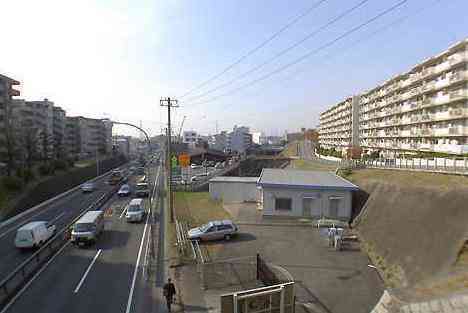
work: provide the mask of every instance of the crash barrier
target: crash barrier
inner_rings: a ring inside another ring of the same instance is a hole
[[[188,237],[188,229],[189,227],[187,222],[183,222],[179,221],[176,218],[175,222],[176,232],[176,245],[180,256],[185,256],[189,254],[189,246],[191,246],[191,243]],[[194,254],[194,251],[192,246],[192,250],[191,250],[193,258],[196,259],[196,254]]]
[[[6,305],[15,295],[33,276],[48,261],[70,240],[70,227],[88,211],[98,209],[103,205],[117,192],[121,185],[118,185],[107,193],[103,195],[90,205],[69,224],[56,233],[55,235],[27,259],[23,262],[4,279],[0,283],[0,308]]]

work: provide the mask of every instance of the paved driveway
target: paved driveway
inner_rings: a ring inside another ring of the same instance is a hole
[[[253,255],[260,253],[266,260],[287,270],[295,279],[297,286],[297,293],[298,301],[304,303],[310,303],[312,307],[321,309],[310,312],[357,313],[370,312],[383,292],[383,286],[376,272],[368,266],[368,257],[358,249],[337,252],[327,247],[327,239],[315,228],[308,226],[274,226],[270,223],[266,225],[240,225],[241,233],[238,238],[225,243],[219,243],[223,248],[219,251],[217,257],[226,258]],[[255,210],[256,205],[247,204],[228,207],[235,217],[240,215],[243,221],[250,217],[253,222],[258,222],[258,214],[252,214],[252,210]],[[239,209],[236,214],[232,207]]]

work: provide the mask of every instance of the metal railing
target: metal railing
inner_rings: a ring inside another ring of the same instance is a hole
[[[107,202],[118,190],[120,186],[118,185],[110,191],[106,193],[99,198],[78,215],[74,220],[59,231],[48,241],[28,258],[23,262],[5,278],[0,283],[0,307],[4,306],[44,265],[70,241],[70,227],[89,210],[94,210],[99,208]]]

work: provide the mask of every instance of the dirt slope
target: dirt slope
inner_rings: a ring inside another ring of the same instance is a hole
[[[387,280],[392,287],[401,287],[412,285],[442,272],[448,271],[455,262],[468,230],[468,189],[464,183],[456,184],[451,180],[449,185],[443,184],[418,184],[422,182],[413,177],[412,185],[407,181],[400,184],[391,179],[377,179],[375,174],[367,179],[351,179],[371,195],[368,201],[366,210],[362,214],[361,219],[356,227],[370,250],[370,255],[373,260],[386,270]]]

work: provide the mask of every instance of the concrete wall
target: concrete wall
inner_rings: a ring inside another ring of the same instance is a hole
[[[209,187],[210,197],[214,200],[221,200],[226,203],[238,203],[250,201],[260,202],[260,191],[257,187],[256,182],[210,182]]]
[[[337,218],[339,219],[348,221],[351,216],[352,195],[351,191],[331,190],[318,190],[296,189],[274,188],[262,188],[263,214],[264,215],[303,216],[303,198],[313,198],[313,202],[311,210],[311,217],[318,218],[322,216],[330,217],[330,197],[342,197],[338,210],[338,214]],[[292,211],[280,210],[275,210],[275,198],[292,198]]]

